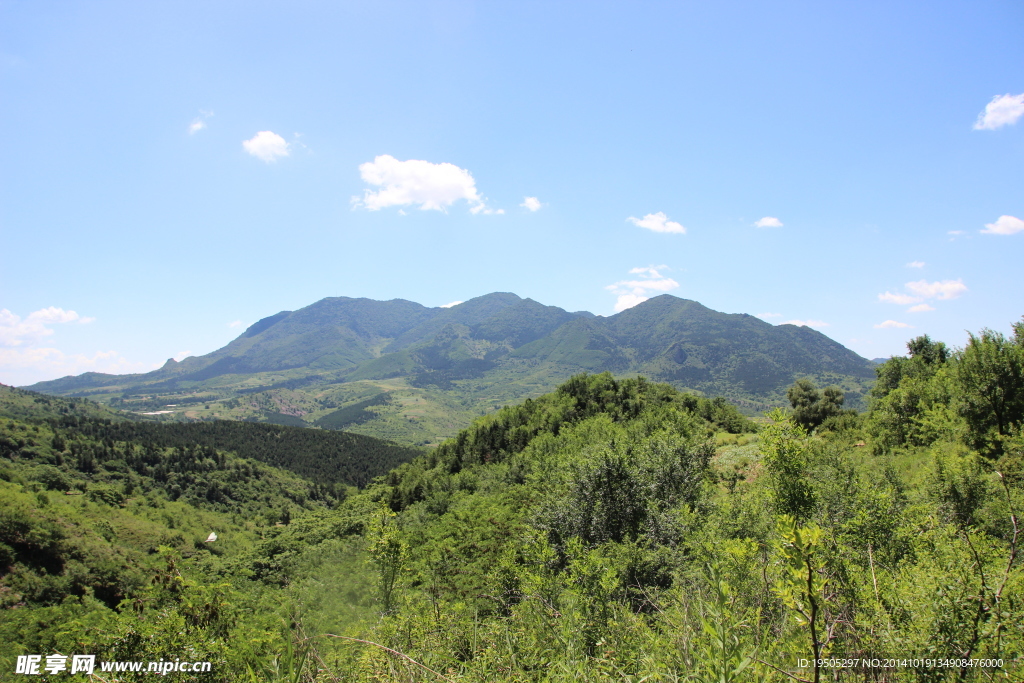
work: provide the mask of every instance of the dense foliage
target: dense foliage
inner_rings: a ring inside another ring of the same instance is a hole
[[[553,394],[484,419],[429,455],[400,468],[362,495],[387,504],[375,542],[387,536],[392,552],[378,558],[378,577],[403,567],[407,582],[387,582],[387,613],[367,639],[403,652],[417,665],[370,645],[350,657],[343,680],[432,680],[432,670],[455,680],[786,680],[791,675],[810,680],[835,674],[797,661],[841,657],[1003,658],[1003,670],[912,668],[844,672],[861,680],[983,680],[988,675],[1016,680],[1024,651],[1024,606],[1018,552],[1021,479],[991,468],[991,456],[971,450],[970,412],[952,405],[949,424],[929,443],[894,450],[886,446],[894,437],[875,423],[886,405],[882,393],[868,418],[837,410],[817,421],[813,437],[788,415],[776,411],[759,433],[757,449],[702,418],[693,400],[661,385],[600,375],[575,377]],[[892,392],[916,381],[909,362],[944,362],[941,347],[920,351],[914,340],[911,359],[895,359],[878,371]],[[893,380],[894,366],[908,370],[903,377]]]
[[[197,444],[168,447],[148,442],[113,440],[96,421],[82,420],[80,426],[4,419],[0,420],[0,645],[6,673],[13,672],[13,655],[25,652],[100,652],[113,658],[117,653],[159,660],[158,652],[195,653],[198,659],[223,658],[224,638],[243,605],[227,604],[224,577],[239,575],[238,558],[277,525],[305,512],[327,509],[338,502],[330,490],[259,462]],[[204,579],[183,576],[185,564]]]
[[[149,443],[160,446],[180,448],[195,445],[226,451],[290,471],[322,484],[364,486],[374,477],[380,475],[420,454],[421,450],[351,433],[270,424],[227,421],[184,423],[113,422],[68,420],[57,422],[58,429],[67,426],[100,439]]]
[[[366,409],[375,406],[386,405],[391,401],[387,393],[382,393],[376,396],[355,403],[327,414],[314,422],[315,425],[322,428],[339,430],[352,425],[361,424],[376,417],[376,413]]]
[[[978,335],[970,335],[968,346],[950,353],[942,342],[934,342],[925,335],[908,343],[909,357],[892,359],[878,369],[879,381],[872,391],[873,401],[867,426],[875,437],[877,450],[889,451],[903,447],[930,445],[951,432],[958,433],[964,443],[990,461],[998,461],[1001,468],[1014,470],[1020,466],[1017,460],[1024,417],[1024,321],[1013,325],[1013,336],[1009,338],[993,330],[984,330]]]
[[[842,408],[845,398],[842,390],[834,386],[827,387],[819,392],[812,382],[806,379],[799,379],[787,392],[787,396],[793,409],[792,421],[810,432],[829,419],[837,417],[845,413]]]
[[[924,337],[911,342],[908,358],[894,358],[878,368],[879,381],[868,414],[834,413],[807,430],[789,413],[775,410],[756,426],[724,401],[699,398],[641,378],[617,380],[608,374],[576,376],[551,393],[481,418],[458,436],[340,500],[291,500],[284,518],[281,499],[259,491],[249,513],[263,518],[228,534],[250,542],[218,549],[201,541],[135,554],[123,521],[106,533],[94,506],[113,511],[118,520],[159,519],[130,495],[111,504],[103,494],[63,497],[58,515],[36,499],[56,473],[38,468],[56,452],[49,426],[10,421],[8,438],[17,448],[5,494],[37,522],[31,535],[9,522],[9,539],[28,539],[44,550],[74,537],[101,547],[102,531],[128,550],[113,564],[138,577],[105,594],[96,590],[109,571],[81,589],[79,565],[101,564],[99,549],[51,566],[32,566],[10,541],[8,575],[64,582],[53,592],[22,592],[1,623],[4,653],[67,651],[101,652],[104,659],[157,659],[188,651],[215,662],[214,672],[193,677],[205,681],[778,681],[801,680],[944,681],[1021,680],[1024,662],[1024,576],[1019,545],[1024,478],[1019,383],[1024,326],[1010,339],[986,330],[955,351]],[[173,503],[160,482],[137,475],[151,497],[188,515],[226,515],[214,502],[184,491]],[[814,665],[815,658],[922,658],[946,665],[832,669]],[[65,477],[111,488],[112,471],[86,472],[65,463],[47,465]],[[963,666],[963,659],[997,660],[999,666]],[[75,516],[75,531],[59,531],[62,515]],[[73,437],[98,449],[107,445],[84,435]],[[814,387],[797,386],[794,396],[810,396]],[[170,448],[162,458],[182,461]]]
[[[239,456],[288,470],[328,487],[365,486],[374,478],[419,455],[421,450],[357,434],[273,424],[226,421],[188,422],[147,422],[127,419],[128,415],[107,410],[93,402],[81,399],[61,399],[0,385],[0,413],[45,424],[62,439],[66,432],[105,442],[130,442],[143,445],[151,450],[158,448],[192,449],[196,447],[232,452]],[[385,396],[363,402],[367,405],[377,405],[387,400]]]

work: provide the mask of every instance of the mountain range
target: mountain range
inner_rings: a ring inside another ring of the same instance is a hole
[[[804,326],[770,324],[748,314],[723,314],[690,300],[663,294],[610,317],[567,311],[508,293],[492,293],[449,307],[428,307],[406,300],[379,301],[363,298],[331,297],[295,311],[283,311],[260,320],[223,348],[202,356],[168,361],[158,371],[133,375],[91,373],[39,383],[27,388],[49,394],[88,397],[113,407],[147,414],[156,419],[241,419],[348,430],[408,443],[431,444],[451,435],[477,415],[550,390],[576,372],[610,372],[617,376],[641,375],[701,394],[725,397],[750,413],[785,402],[785,391],[798,377],[843,387],[848,404],[857,408],[874,378],[874,364],[821,333]]]

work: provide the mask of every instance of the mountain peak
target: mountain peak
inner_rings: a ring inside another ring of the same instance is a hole
[[[524,300],[515,293],[507,292],[494,292],[475,297],[462,302],[452,307],[452,309],[470,306],[477,306],[485,304],[490,305],[498,304],[499,305],[509,305],[517,303]]]

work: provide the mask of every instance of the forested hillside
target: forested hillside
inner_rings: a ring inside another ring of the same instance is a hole
[[[1010,339],[986,329],[957,350],[922,336],[908,344],[909,356],[883,363],[868,412],[845,410],[842,390],[802,382],[790,387],[791,410],[754,423],[725,401],[700,398],[641,378],[617,380],[609,374],[577,375],[553,392],[481,418],[454,438],[345,497],[324,497],[267,468],[241,520],[203,492],[224,473],[258,465],[189,449],[166,449],[140,460],[138,447],[69,434],[62,445],[48,426],[6,423],[5,509],[3,527],[8,563],[2,594],[10,597],[0,633],[7,657],[17,652],[88,651],[113,659],[154,659],[188,649],[191,658],[215,661],[215,670],[196,681],[820,681],[1019,681],[1024,670],[1024,577],[1020,554],[1024,469],[1024,326],[1021,322]],[[155,533],[172,521],[191,525],[184,539],[148,555],[143,524]],[[110,449],[113,457],[83,472],[69,442],[80,452]],[[204,543],[200,529],[221,523],[236,544]],[[818,661],[856,661],[841,672]],[[65,483],[85,496],[55,495]]]
[[[149,441],[115,440],[95,429],[96,422],[53,424],[38,420],[31,422],[0,418],[0,594],[5,652],[42,649],[41,640],[63,631],[75,642],[104,632],[105,624],[130,608],[128,600],[143,601],[153,598],[152,578],[170,570],[169,578],[181,578],[174,566],[183,563],[222,572],[236,571],[225,566],[222,558],[253,546],[265,529],[305,511],[328,508],[347,493],[343,487],[336,491],[256,461],[195,444],[166,447]],[[204,542],[212,531],[218,535],[216,542]],[[172,594],[177,590],[173,583],[165,588]]]
[[[0,385],[0,416],[16,417],[38,423],[46,423],[59,440],[66,431],[104,442],[133,442],[158,447],[190,448],[197,447],[233,452],[239,456],[285,469],[327,486],[364,486],[372,479],[421,454],[420,450],[357,434],[261,423],[226,421],[192,422],[164,422],[142,421],[130,413],[109,410],[91,401],[80,399],[62,399]]]

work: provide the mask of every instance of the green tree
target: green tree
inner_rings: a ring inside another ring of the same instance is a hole
[[[807,519],[813,510],[815,502],[814,492],[806,476],[808,448],[805,430],[779,408],[766,415],[772,422],[764,427],[760,434],[761,448],[771,483],[770,487],[775,509],[779,514],[790,515],[799,520]]]
[[[878,379],[871,392],[871,402],[866,427],[874,439],[876,450],[884,452],[900,447],[928,445],[937,437],[936,430],[927,425],[926,413],[935,406],[949,403],[948,367],[949,353],[944,343],[932,341],[928,335],[922,335],[907,343],[909,357],[894,357],[875,369]]]
[[[948,358],[949,354],[947,347],[943,342],[932,341],[928,335],[923,335],[914,339],[907,343],[907,347],[910,354],[911,358],[917,359],[926,366],[937,366],[946,362]]]
[[[977,336],[971,333],[968,345],[956,354],[955,377],[958,389],[958,411],[967,421],[969,446],[988,455],[998,457],[1004,450],[1003,442],[1019,430],[1024,422],[1024,321],[1013,325],[1014,335],[1011,340],[998,332],[985,329]]]
[[[396,514],[384,504],[374,514],[369,526],[368,542],[371,560],[378,572],[378,591],[383,614],[390,614],[394,608],[394,595],[398,579],[405,562],[408,546],[400,536],[395,521]]]
[[[820,392],[810,380],[800,378],[787,390],[787,396],[794,410],[793,417],[794,422],[810,432],[829,418],[843,413],[844,394],[839,387],[831,386]]]

